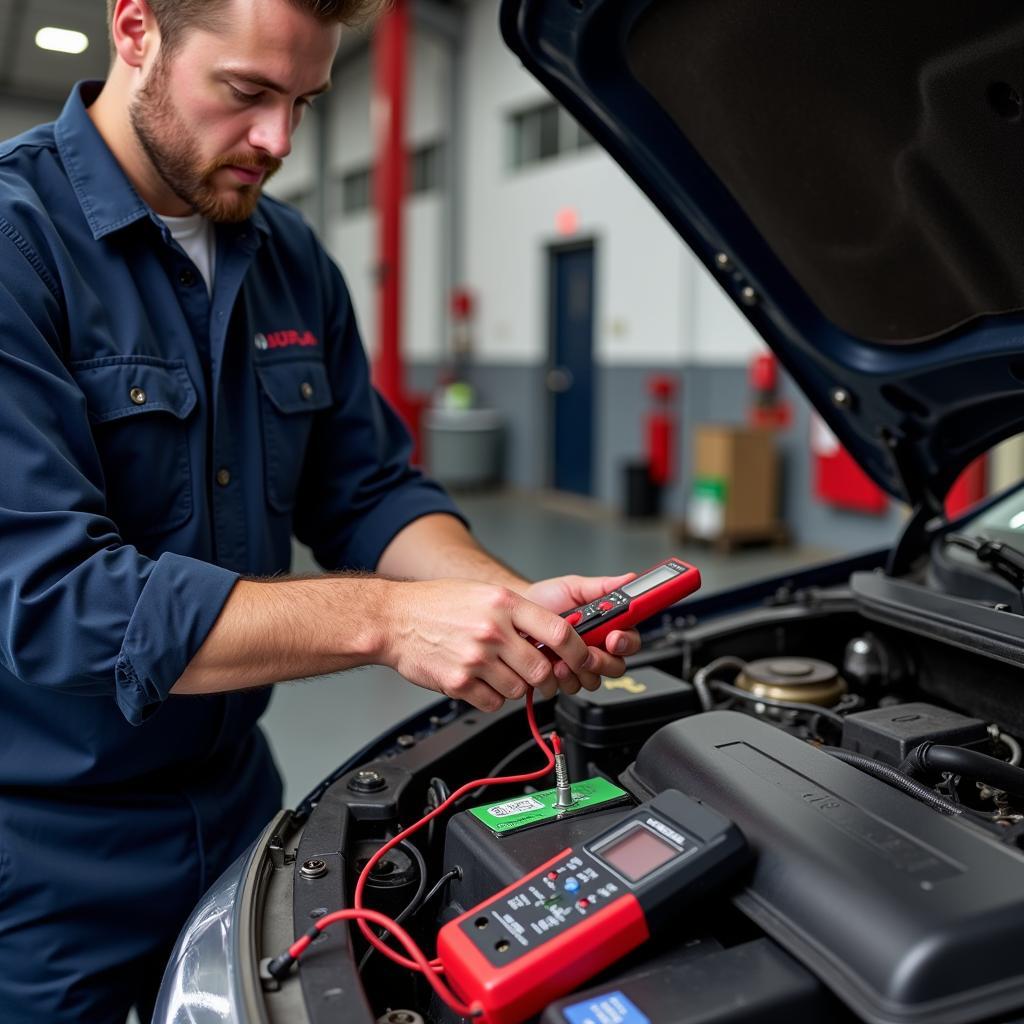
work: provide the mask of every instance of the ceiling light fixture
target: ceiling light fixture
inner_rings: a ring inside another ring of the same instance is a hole
[[[89,39],[84,33],[55,27],[43,27],[37,33],[35,39],[36,44],[40,49],[71,54],[79,54],[86,50],[89,44]]]

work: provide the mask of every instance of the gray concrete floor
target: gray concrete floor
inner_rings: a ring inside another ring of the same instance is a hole
[[[669,523],[625,521],[598,507],[559,496],[516,493],[459,495],[459,503],[480,543],[528,578],[542,578],[573,573],[602,575],[641,570],[675,553],[701,568],[705,593],[824,560],[838,552],[806,548],[754,548],[726,556],[677,542]],[[313,680],[279,685],[263,722],[284,777],[286,806],[293,806],[328,772],[384,729],[437,699],[437,695],[416,687],[386,668],[372,667]],[[306,550],[296,552],[295,571],[308,572],[316,568]]]

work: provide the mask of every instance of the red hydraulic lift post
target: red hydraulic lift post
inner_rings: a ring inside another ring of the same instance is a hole
[[[406,187],[405,112],[406,108],[408,57],[409,0],[394,0],[393,6],[378,22],[373,41],[374,71],[374,90],[372,112],[376,152],[373,183],[375,204],[379,220],[378,301],[379,344],[374,369],[374,384],[410,427],[418,449],[418,427],[413,407],[405,391],[401,345],[402,329],[403,236],[402,221]]]

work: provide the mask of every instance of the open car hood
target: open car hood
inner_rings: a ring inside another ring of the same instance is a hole
[[[1017,0],[982,0],[973,4],[875,0],[503,0],[500,18],[505,39],[526,66],[624,168],[709,268],[862,467],[885,491],[914,505],[934,508],[970,459],[1024,428],[1024,8]]]

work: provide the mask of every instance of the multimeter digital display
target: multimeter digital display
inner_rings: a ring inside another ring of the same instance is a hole
[[[678,852],[676,848],[666,840],[662,840],[640,823],[635,823],[626,834],[610,841],[605,845],[593,851],[601,860],[622,874],[630,881],[639,881],[655,869],[671,860]]]
[[[662,583],[668,582],[678,575],[678,569],[667,565],[648,572],[622,587],[622,592],[629,597],[639,596]]]
[[[612,630],[627,629],[691,594],[701,587],[701,575],[695,567],[676,558],[670,558],[646,571],[633,580],[595,601],[571,609],[561,614],[591,646],[599,646]]]
[[[464,1000],[482,1006],[487,1024],[519,1024],[633,950],[695,897],[732,875],[747,859],[747,846],[738,828],[724,817],[673,789],[628,813],[622,821],[574,849],[567,849],[528,875],[441,928],[437,948],[449,982]]]

